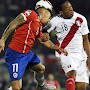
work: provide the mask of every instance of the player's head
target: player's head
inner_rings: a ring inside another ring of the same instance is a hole
[[[52,16],[51,15],[52,9],[53,7],[51,3],[47,0],[41,0],[37,2],[35,8],[35,10],[39,12],[40,16],[40,21],[45,24],[46,23],[51,20],[48,19]]]
[[[69,19],[67,18],[72,18],[73,16],[73,9],[71,3],[67,0],[60,0],[59,5],[59,12],[63,17]]]
[[[53,74],[49,74],[48,76],[48,80],[52,81],[53,79],[54,81],[54,75]]]

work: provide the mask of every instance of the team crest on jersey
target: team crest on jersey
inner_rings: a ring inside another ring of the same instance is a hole
[[[13,73],[13,77],[16,78],[18,77],[18,74],[17,73]]]
[[[79,27],[81,27],[81,25],[83,21],[83,19],[79,17],[78,16],[75,22],[75,24]]]
[[[76,23],[77,26],[81,27],[81,24],[80,20],[77,20]]]

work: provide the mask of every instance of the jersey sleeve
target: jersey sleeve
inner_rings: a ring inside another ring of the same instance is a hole
[[[49,33],[53,30],[55,29],[56,23],[55,18],[52,18],[50,22],[43,28],[43,31],[47,31]]]
[[[59,86],[59,82],[55,80],[56,86],[58,87]]]
[[[42,37],[43,35],[44,34],[40,31],[37,37],[38,38]]]
[[[81,30],[82,35],[85,35],[89,33],[89,31],[86,18],[84,17],[82,25],[82,32]]]
[[[36,12],[35,12],[32,10],[28,10],[30,9],[24,11],[21,13],[23,16],[26,24],[27,23],[32,21],[36,21],[37,20],[37,16]]]
[[[35,38],[39,38],[43,36],[42,30],[42,26],[37,26],[36,29],[37,27],[36,31],[37,29],[36,34],[37,37]]]

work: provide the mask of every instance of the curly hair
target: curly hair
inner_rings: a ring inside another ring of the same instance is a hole
[[[61,5],[66,1],[67,1],[71,2],[68,0],[56,0],[58,1],[54,4],[54,8],[57,13],[62,10],[62,9]]]

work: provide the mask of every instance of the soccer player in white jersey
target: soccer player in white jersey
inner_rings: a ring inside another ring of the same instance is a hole
[[[55,30],[55,33],[57,37],[57,46],[61,47],[62,48],[67,50],[68,52],[68,56],[67,56],[56,51],[55,53],[57,57],[59,57],[63,70],[64,70],[67,77],[66,85],[66,89],[69,90],[75,90],[75,81],[76,83],[77,90],[86,90],[86,88],[89,82],[88,71],[87,67],[88,66],[89,70],[90,68],[90,46],[88,38],[89,28],[88,30],[87,22],[86,18],[82,15],[78,13],[74,12],[71,4],[68,0],[63,0],[65,1],[61,0],[63,1],[59,3],[59,15],[56,16],[52,18],[50,22],[42,29],[47,30],[48,34],[49,33],[53,30]],[[88,65],[87,66],[86,64],[86,59],[88,63]],[[86,55],[85,53],[86,50]],[[88,59],[87,57],[88,55]]]

